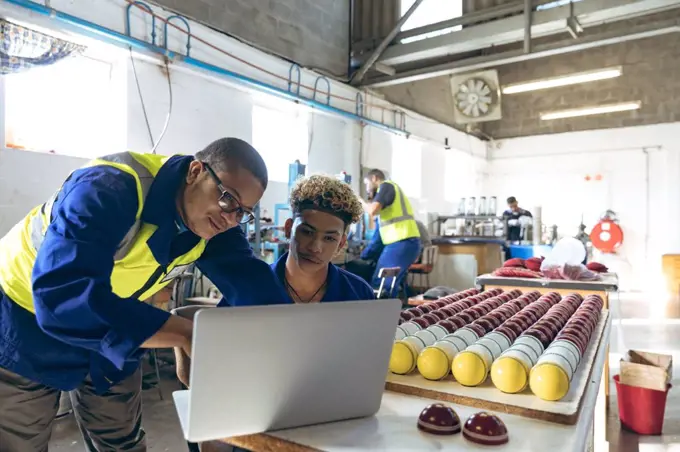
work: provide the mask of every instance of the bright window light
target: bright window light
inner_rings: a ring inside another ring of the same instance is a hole
[[[253,145],[261,154],[266,163],[270,181],[288,182],[289,164],[297,160],[307,165],[309,146],[309,113],[302,109],[295,111],[285,111],[254,105],[252,112]]]
[[[477,196],[475,185],[475,171],[474,158],[469,154],[454,149],[446,150],[444,187],[445,193],[445,200],[454,204],[456,209],[461,198],[469,196]]]
[[[6,147],[78,157],[89,158],[125,150],[127,119],[126,113],[127,101],[126,85],[112,77],[113,64],[82,56],[73,56],[52,65],[32,68],[28,71],[4,76],[5,82],[5,131]]]
[[[607,68],[591,71],[577,73],[569,75],[542,79],[521,83],[509,85],[502,88],[502,94],[513,94],[565,86],[590,82],[618,77],[622,75],[622,67],[614,67],[612,68]]]
[[[570,2],[575,3],[583,0],[556,0],[556,1],[540,5],[535,9],[540,10],[544,10],[553,8],[561,6],[568,5]]]
[[[463,13],[462,0],[425,0],[420,5],[406,22],[401,30],[404,31],[460,17]],[[407,43],[445,34],[461,29],[461,26],[455,26],[441,29],[428,33],[403,39],[400,42]],[[415,0],[401,0],[401,14],[403,15],[413,4]]]
[[[602,114],[627,111],[639,109],[641,106],[641,102],[637,101],[636,102],[632,102],[585,107],[551,112],[547,113],[540,113],[540,120],[550,120],[575,117]]]
[[[421,197],[422,191],[422,149],[423,143],[417,140],[407,138],[402,136],[392,135],[392,164],[391,179],[401,187],[409,198],[417,199]]]

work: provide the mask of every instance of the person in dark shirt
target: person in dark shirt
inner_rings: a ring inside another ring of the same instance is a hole
[[[515,242],[523,240],[519,219],[522,217],[527,217],[531,218],[532,214],[528,211],[519,207],[517,199],[513,196],[512,196],[507,199],[508,209],[503,214],[503,218],[507,220],[508,225],[506,233],[506,239],[511,242]]]

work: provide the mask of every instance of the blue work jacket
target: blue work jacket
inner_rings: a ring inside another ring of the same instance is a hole
[[[349,301],[370,300],[375,299],[374,291],[368,283],[359,277],[340,268],[330,263],[328,267],[327,285],[325,294],[320,302],[334,302]],[[284,253],[271,267],[272,274],[275,275],[279,288],[282,293],[281,298],[267,301],[259,298],[264,304],[293,304],[294,300],[289,295],[285,287],[285,266],[288,253]],[[243,305],[243,299],[234,298],[230,299],[223,298],[218,306],[236,306]]]
[[[75,171],[63,185],[52,211],[67,213],[52,217],[52,228],[59,233],[49,235],[42,245],[33,270],[35,315],[22,308],[0,291],[0,366],[36,382],[65,391],[77,388],[89,373],[98,392],[103,392],[135,371],[144,352],[139,346],[159,330],[169,317],[169,313],[137,300],[120,298],[111,291],[110,277],[113,266],[113,256],[98,252],[100,248],[81,245],[123,236],[130,226],[138,207],[138,191],[133,176],[111,166],[93,166]],[[196,264],[227,298],[239,305],[260,305],[269,300],[283,299],[285,294],[268,264],[255,257],[242,230],[234,228],[211,239]],[[192,156],[173,156],[159,170],[147,196],[142,214],[142,221],[158,227],[147,243],[159,264],[166,264],[195,247],[200,238],[177,223],[176,196],[186,176]],[[51,276],[51,269],[57,266],[60,274],[73,275],[67,280]]]

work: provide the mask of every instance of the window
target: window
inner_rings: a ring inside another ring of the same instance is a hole
[[[457,207],[461,198],[472,196],[478,196],[477,189],[477,177],[473,157],[470,155],[457,150],[447,150],[445,165],[445,179],[444,183],[445,193],[445,200],[452,203]]]
[[[289,164],[297,160],[307,165],[309,142],[309,115],[307,111],[298,108],[292,109],[280,110],[254,105],[252,115],[253,145],[262,155],[267,165],[270,181],[288,182],[288,174]]]
[[[404,191],[409,198],[420,198],[422,189],[422,143],[414,139],[409,139],[402,136],[393,135],[392,140],[392,173],[390,179],[394,180]]]
[[[462,16],[463,11],[462,4],[462,0],[429,0],[421,3],[420,5],[402,27],[402,31],[404,31],[440,22]],[[401,40],[402,43],[412,42],[449,33],[453,31],[460,30],[461,26],[455,26],[441,29],[428,33],[417,36],[406,38]],[[401,0],[401,14],[403,15],[413,4],[415,0]]]
[[[569,3],[573,3],[581,1],[582,0],[557,0],[552,2],[537,6],[536,10],[542,10],[549,9],[561,6],[568,5]]]
[[[5,147],[88,158],[125,150],[127,119],[126,113],[127,103],[126,86],[112,76],[114,64],[79,55],[71,57],[49,66],[33,68],[25,72],[5,76]]]

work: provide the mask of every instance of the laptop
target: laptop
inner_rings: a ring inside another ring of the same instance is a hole
[[[204,309],[198,312],[195,318],[189,390],[175,391],[173,395],[185,439],[197,442],[375,415],[380,408],[395,331],[401,307],[400,299],[325,303]]]

